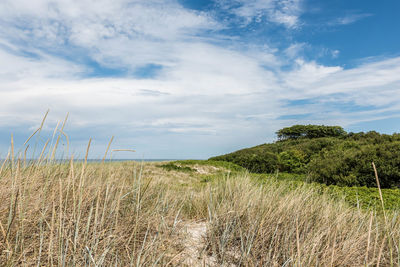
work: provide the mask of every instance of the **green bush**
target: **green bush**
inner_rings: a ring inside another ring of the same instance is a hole
[[[174,162],[176,162],[176,163],[184,166],[187,165],[204,165],[209,166],[220,167],[224,168],[233,172],[242,172],[246,170],[245,168],[238,165],[234,163],[226,161],[206,160],[179,160]]]
[[[324,188],[324,192],[325,192],[334,197],[340,198],[344,198],[346,202],[353,206],[358,207],[365,209],[369,209],[369,208],[380,211],[382,209],[379,194],[378,188],[358,187],[343,187],[331,185]],[[383,189],[382,192],[385,210],[400,210],[400,190],[396,189]]]
[[[254,152],[250,150],[247,150],[237,154],[229,154],[213,158],[210,159],[215,160],[220,160],[225,161],[232,162],[247,169],[251,172],[258,173],[269,173],[273,172],[277,169],[278,165],[278,156],[274,153],[266,151],[262,151]]]
[[[286,172],[298,173],[302,173],[305,171],[306,163],[306,156],[302,151],[296,150],[287,150],[289,151],[284,151],[278,154],[278,159],[279,171]]]
[[[241,150],[228,154],[211,158],[209,160],[218,161],[225,161],[234,163],[245,168],[251,172],[258,173],[270,173],[278,170],[283,172],[306,173],[307,169],[306,167],[312,156],[325,148],[333,147],[339,142],[337,138],[325,137],[325,138],[291,140],[289,140],[276,142],[271,144],[265,144],[254,147]]]
[[[385,188],[400,187],[400,142],[392,142],[373,145],[366,144],[357,146],[345,143],[333,149],[323,151],[312,159],[308,165],[311,181],[321,182],[327,184],[333,184],[345,186],[362,186],[377,187],[376,180],[371,163],[374,162],[377,168],[381,187]]]
[[[274,179],[285,184],[289,189],[293,189],[304,186],[305,183],[317,192],[321,194],[326,194],[333,198],[338,200],[343,199],[352,206],[363,209],[370,209],[381,212],[382,208],[378,188],[367,187],[365,186],[360,187],[354,186],[350,186],[326,185],[322,183],[318,183],[314,182],[310,183],[305,174],[284,173],[277,173],[272,176],[267,174],[251,174],[252,177],[261,182],[264,183],[270,179]],[[400,211],[400,189],[382,189],[382,193],[385,210]]]
[[[340,126],[299,125],[291,126],[277,131],[279,141],[241,150],[228,154],[211,158],[211,160],[232,162],[255,173],[269,173],[277,171],[301,174],[308,174],[311,180],[329,185],[376,187],[376,181],[371,164],[372,162],[376,164],[382,188],[400,187],[400,134],[387,135],[372,131],[365,133],[346,133]]]
[[[189,167],[185,166],[179,166],[171,162],[158,166],[166,170],[170,171],[174,170],[174,171],[191,172],[195,171],[195,170]]]

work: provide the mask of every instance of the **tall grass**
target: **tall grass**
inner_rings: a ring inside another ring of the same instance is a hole
[[[21,168],[21,161],[17,160],[14,169],[9,164],[0,174],[0,266],[14,266],[18,265],[35,266],[108,266],[112,265],[123,266],[129,265],[146,266],[153,264],[164,264],[176,253],[173,233],[174,223],[179,203],[149,179],[142,177],[140,164],[135,163],[129,164],[78,164],[71,160],[69,164],[31,165],[25,168]]]
[[[386,213],[366,211],[350,207],[345,202],[331,199],[328,195],[322,195],[310,186],[298,186],[271,178],[264,183],[254,180],[241,170],[231,175],[224,166],[208,167],[194,161],[190,172],[182,172],[180,168],[168,170],[156,167],[157,163],[140,163],[134,162],[112,163],[105,162],[106,154],[101,163],[87,163],[90,140],[84,162],[76,162],[72,155],[67,162],[55,162],[56,150],[60,143],[60,136],[68,137],[63,131],[64,123],[59,130],[55,130],[52,139],[47,141],[35,161],[26,161],[27,147],[16,156],[13,139],[8,157],[0,165],[0,266],[185,266],[185,257],[201,257],[203,261],[189,261],[200,266],[205,263],[216,266],[381,266],[400,265],[399,249],[400,241],[400,220],[396,211]],[[206,237],[195,244],[203,244],[203,248],[197,248],[199,255],[187,255],[187,234],[181,230],[197,221],[207,221]],[[57,131],[60,135],[55,139]]]
[[[396,212],[388,216],[387,221],[380,215],[351,208],[345,203],[340,201],[334,201],[326,195],[319,195],[309,186],[305,186],[294,189],[289,189],[287,184],[270,180],[262,186],[243,175],[234,179],[221,179],[214,185],[209,187],[209,212],[208,249],[219,261],[221,265],[233,264],[240,266],[392,266],[400,266],[399,250],[400,234],[400,221]]]
[[[345,202],[338,201],[316,192],[309,186],[294,188],[284,182],[270,179],[263,185],[244,174],[217,176],[210,182],[202,182],[202,177],[193,173],[170,171],[155,167],[155,163],[143,164],[133,162],[119,163],[77,163],[72,160],[67,164],[32,165],[22,168],[22,160],[16,160],[14,169],[7,162],[0,175],[0,261],[2,266],[163,266],[177,266],[181,264],[185,246],[185,234],[181,231],[187,223],[199,220],[207,220],[208,226],[203,249],[208,257],[214,257],[215,266],[332,266],[390,266],[390,242],[392,246],[393,265],[399,265],[400,221],[396,213],[387,214],[387,223],[380,214],[349,207]]]

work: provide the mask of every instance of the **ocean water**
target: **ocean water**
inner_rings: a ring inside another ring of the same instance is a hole
[[[127,161],[146,162],[162,162],[169,161],[182,160],[180,159],[105,159],[105,162],[123,162]],[[71,160],[69,159],[57,159],[51,162],[56,163],[61,163],[68,162]],[[102,162],[102,159],[88,159],[88,162],[94,163],[98,162]],[[37,159],[26,159],[27,164],[28,163],[37,161]],[[82,162],[85,160],[83,159],[74,159],[74,162]],[[47,163],[50,161],[44,160],[43,159],[42,163]],[[2,162],[6,159],[0,159],[0,162]],[[17,162],[17,159],[15,159],[14,162]],[[7,160],[11,161],[10,159]]]
[[[111,159],[107,159],[104,161],[109,162],[116,162],[129,161],[146,162],[158,162],[167,161],[171,161],[182,160],[180,159]],[[103,160],[101,159],[88,159],[88,162],[100,162]],[[82,161],[85,159],[77,159],[77,161]]]

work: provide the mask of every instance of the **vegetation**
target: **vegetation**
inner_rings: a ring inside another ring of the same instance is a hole
[[[284,172],[302,174],[306,175],[308,181],[320,182],[329,185],[376,187],[376,181],[371,163],[375,162],[383,188],[400,188],[400,134],[386,135],[375,132],[361,133],[346,133],[340,126],[296,125],[291,127],[281,129],[277,133],[280,140],[274,143],[266,144],[215,157],[210,159],[232,162],[246,168],[251,172],[258,173],[265,173]]]
[[[387,266],[398,264],[398,256],[390,256],[390,243],[399,242],[397,238],[382,246],[380,237],[387,235],[383,232],[374,232],[376,226],[385,228],[385,219],[381,220],[376,214],[349,209],[341,200],[334,201],[326,194],[319,195],[316,191],[304,184],[293,189],[289,188],[287,183],[278,183],[270,179],[265,182],[264,186],[259,186],[246,177],[235,177],[236,179],[219,180],[217,185],[214,189],[210,205],[210,227],[207,240],[211,251],[223,262],[234,263],[239,266],[376,266],[380,264]],[[388,251],[383,262],[379,252],[381,248]],[[400,226],[393,222],[388,220],[388,228]]]
[[[170,171],[172,170],[177,171],[190,172],[195,171],[191,168],[186,166],[185,167],[179,166],[171,162],[158,166],[165,169],[166,170]]]
[[[311,138],[332,137],[342,137],[346,135],[346,133],[342,127],[338,126],[311,125],[295,125],[290,127],[286,127],[276,132],[278,139],[281,140],[295,139],[304,138]]]
[[[377,211],[381,210],[381,202],[379,192],[381,190],[384,203],[385,210],[400,210],[400,189],[383,189],[379,190],[378,188],[369,187],[361,186],[363,187],[352,186],[352,187],[332,185],[326,185],[322,183],[312,182],[311,184],[307,179],[307,177],[303,174],[277,173],[273,175],[267,174],[262,174],[250,173],[251,176],[262,183],[271,179],[275,180],[277,182],[281,182],[293,189],[298,187],[307,186],[311,189],[320,194],[326,194],[336,200],[344,200],[348,205],[365,210]]]
[[[311,160],[308,166],[311,180],[328,184],[336,184],[344,186],[368,186],[377,187],[376,181],[371,164],[372,161],[377,165],[381,186],[387,188],[396,187],[400,187],[400,142],[385,142],[378,144],[360,144],[360,142],[348,141],[328,150],[324,150]]]
[[[183,166],[189,165],[202,166],[210,166],[227,170],[231,172],[244,172],[246,169],[236,164],[229,162],[220,161],[206,160],[179,160],[174,162]]]
[[[267,265],[340,266],[383,265],[399,264],[400,223],[398,209],[394,209],[384,217],[378,209],[357,209],[348,205],[345,199],[311,184],[291,180],[288,176],[250,175],[231,165],[202,161],[191,161],[183,162],[194,171],[167,170],[158,163],[141,163],[133,162],[111,163],[54,163],[38,162],[24,165],[24,161],[7,159],[0,171],[0,262],[7,266],[26,265],[50,266],[55,265],[127,266],[131,265],[144,266],[154,265],[171,266],[201,266],[204,262],[209,266],[263,266]],[[183,163],[172,162],[176,167]]]
[[[380,211],[381,201],[380,203],[379,189],[375,188],[359,187],[350,187],[336,186],[334,185],[328,186],[313,184],[314,189],[320,188],[322,192],[327,194],[336,199],[343,199],[347,203],[355,207],[360,208],[367,210]],[[400,210],[400,190],[396,189],[382,189],[382,195],[384,203],[385,210]]]
[[[14,155],[13,141],[9,155],[0,165],[0,266],[230,266],[391,266],[400,265],[400,190],[360,187],[347,187],[303,182],[310,178],[303,173],[315,162],[314,154],[308,152],[318,150],[321,156],[340,147],[347,148],[344,142],[354,142],[361,147],[378,145],[382,138],[398,138],[373,134],[376,143],[366,139],[365,135],[354,134],[341,140],[332,137],[291,139],[270,144],[268,153],[276,156],[276,166],[290,169],[292,173],[254,174],[231,162],[210,160],[206,161],[180,161],[159,163],[115,162],[88,163],[87,158],[82,162],[75,162],[72,156],[69,161],[55,161],[54,157],[60,138],[47,148],[48,141],[36,161],[27,161],[24,156],[29,148],[28,139],[24,154]],[[393,154],[395,149],[389,146],[371,157],[387,151]]]

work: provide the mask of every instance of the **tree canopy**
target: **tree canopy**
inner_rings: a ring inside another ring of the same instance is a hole
[[[332,137],[337,137],[346,136],[347,134],[345,130],[342,127],[338,126],[313,125],[294,125],[294,126],[282,128],[276,132],[279,140],[283,140],[303,138],[311,138]]]

